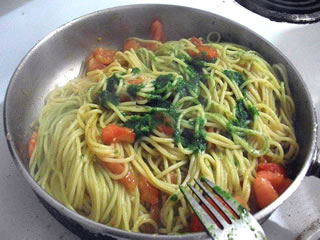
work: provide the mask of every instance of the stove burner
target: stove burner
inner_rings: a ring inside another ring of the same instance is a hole
[[[309,23],[316,22],[320,20],[320,0],[257,0],[234,0],[246,8],[260,15],[268,18],[271,20],[282,22],[283,21],[294,23]]]

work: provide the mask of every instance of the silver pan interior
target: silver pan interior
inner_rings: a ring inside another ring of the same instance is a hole
[[[17,68],[10,82],[5,99],[4,118],[5,130],[10,151],[16,164],[35,192],[54,215],[66,219],[65,226],[79,228],[93,236],[102,237],[107,235],[118,236],[134,239],[153,239],[153,235],[130,233],[102,225],[80,216],[64,207],[41,189],[33,180],[28,173],[26,144],[31,130],[30,125],[37,116],[44,104],[46,94],[57,85],[62,84],[78,75],[83,60],[94,47],[104,46],[112,48],[121,48],[126,38],[133,36],[148,38],[148,27],[153,18],[161,18],[165,28],[165,34],[169,40],[199,36],[205,37],[210,31],[216,31],[220,33],[223,41],[232,42],[243,45],[258,52],[270,63],[282,63],[287,67],[292,92],[296,108],[296,134],[301,148],[300,153],[292,165],[293,173],[295,180],[288,190],[269,206],[254,215],[261,223],[287,198],[291,195],[298,186],[305,175],[311,163],[316,141],[316,120],[311,98],[301,77],[289,61],[273,45],[247,28],[223,17],[207,12],[185,7],[164,5],[132,5],[103,10],[84,16],[64,25],[40,41],[25,57]],[[202,239],[207,237],[205,233],[176,236],[158,236],[157,239]]]

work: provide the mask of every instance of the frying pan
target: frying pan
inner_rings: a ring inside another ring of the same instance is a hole
[[[282,63],[288,71],[289,83],[296,107],[295,130],[300,149],[299,154],[291,164],[293,183],[278,199],[254,215],[260,223],[264,222],[276,208],[280,206],[297,188],[306,175],[319,175],[319,162],[317,144],[317,124],[316,115],[310,95],[300,75],[295,68],[285,56],[269,42],[246,27],[230,20],[212,13],[191,8],[169,5],[145,4],[147,5],[132,5],[107,9],[78,18],[62,26],[47,36],[34,46],[23,59],[14,73],[7,89],[4,106],[4,125],[8,146],[15,164],[48,211],[74,233],[84,238],[97,239],[105,239],[109,237],[137,239],[206,239],[207,235],[203,233],[186,234],[174,236],[154,235],[127,232],[100,224],[86,218],[68,209],[50,196],[33,180],[28,171],[27,148],[27,142],[31,132],[30,125],[37,117],[43,106],[46,95],[57,85],[61,85],[78,75],[84,58],[95,48],[103,46],[113,48],[120,49],[126,39],[133,36],[144,38],[148,38],[148,27],[153,18],[159,18],[164,23],[166,39],[173,40],[195,36],[205,37],[212,30],[220,33],[223,41],[236,43],[247,47],[258,52],[270,63]]]

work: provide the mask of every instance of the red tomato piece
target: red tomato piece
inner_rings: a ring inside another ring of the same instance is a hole
[[[118,142],[133,143],[135,140],[135,134],[132,129],[124,127],[120,127],[114,124],[109,124],[104,128],[102,130],[102,139],[104,144],[110,144]]]
[[[149,34],[150,38],[154,40],[161,41],[163,42],[165,37],[164,36],[163,24],[158,19],[154,19],[156,20],[153,20],[150,26],[149,30]]]
[[[172,136],[174,131],[172,127],[167,126],[163,124],[161,124],[157,126],[157,129],[161,132],[167,135],[168,136]]]
[[[264,171],[261,171],[257,172],[257,176],[255,177],[260,177],[268,180],[272,185],[275,189],[279,188],[282,183],[284,179],[284,176],[281,174],[277,172],[273,172],[262,170]]]
[[[143,45],[141,46],[149,50],[154,51],[158,48],[158,44],[154,43],[149,43],[148,42],[140,44]]]
[[[125,186],[128,191],[133,192],[137,185],[135,177],[132,171],[130,169],[127,174],[124,178],[119,179],[118,181]],[[120,163],[113,163],[105,162],[101,162],[103,167],[107,169],[113,173],[114,174],[120,174],[124,171],[125,167],[124,164]]]
[[[256,177],[253,184],[253,187],[255,194],[258,207],[263,208],[270,204],[271,203],[278,198],[279,195],[278,194],[270,182],[266,179],[261,177]]]
[[[189,49],[185,51],[193,58],[197,56],[197,53],[196,52]]]
[[[200,39],[193,36],[190,40],[196,47],[202,45],[202,43]]]
[[[135,189],[137,185],[135,177],[132,171],[130,169],[127,174],[124,178],[117,180],[125,186],[128,191],[133,192]]]
[[[140,196],[141,200],[149,203],[153,205],[156,204],[158,204],[159,200],[159,190],[150,184],[147,179],[143,176],[140,176],[139,178],[139,182],[138,187],[139,185]]]
[[[138,78],[128,80],[127,82],[130,84],[138,85],[144,82],[144,79],[141,77],[136,77]]]
[[[278,173],[284,175],[285,177],[285,171],[284,167],[279,164],[275,163],[259,163],[257,167],[257,172],[265,170],[265,171],[269,171],[274,173]]]
[[[135,40],[132,39],[128,39],[124,44],[123,51],[124,51],[132,49],[136,50],[137,49],[141,47],[139,43]]]
[[[107,66],[99,62],[96,58],[93,57],[89,59],[87,63],[87,70],[90,71],[97,70],[95,69],[100,69],[100,70],[105,68]]]
[[[113,60],[114,56],[116,52],[117,51],[111,50],[100,48],[96,48],[93,53],[94,57],[101,63],[106,65],[110,64]]]
[[[158,204],[153,204],[155,205],[151,205],[150,209],[150,213],[151,217],[154,221],[159,222],[160,218],[160,206],[159,208]]]
[[[217,53],[216,49],[206,46],[202,45],[203,46],[198,46],[197,48],[199,51],[199,55],[206,59],[211,60],[217,58]]]
[[[36,143],[37,139],[37,135],[38,135],[36,131],[32,133],[29,139],[28,146],[28,158],[31,159],[32,154],[35,148]]]
[[[279,195],[281,194],[291,185],[292,181],[292,180],[286,177],[285,177],[280,185],[275,187],[275,188]]]
[[[200,221],[196,215],[194,214],[192,214],[191,217],[190,226],[189,228],[190,232],[200,232],[204,231],[204,229]]]

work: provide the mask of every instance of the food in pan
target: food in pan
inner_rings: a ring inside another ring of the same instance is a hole
[[[254,211],[256,207],[263,208],[276,199],[291,183],[284,169],[286,162],[294,158],[298,151],[293,125],[295,108],[288,85],[288,81],[284,68],[280,65],[271,66],[257,52],[231,43],[219,42],[219,34],[211,33],[204,39],[194,37],[166,42],[160,20],[154,20],[150,28],[151,40],[132,38],[126,40],[122,50],[96,48],[85,60],[86,69],[85,74],[50,92],[46,99],[45,105],[33,126],[34,130],[29,143],[30,173],[43,189],[67,207],[95,221],[120,229],[136,232],[171,234],[203,230],[177,187],[204,176],[230,193],[244,206]]]

